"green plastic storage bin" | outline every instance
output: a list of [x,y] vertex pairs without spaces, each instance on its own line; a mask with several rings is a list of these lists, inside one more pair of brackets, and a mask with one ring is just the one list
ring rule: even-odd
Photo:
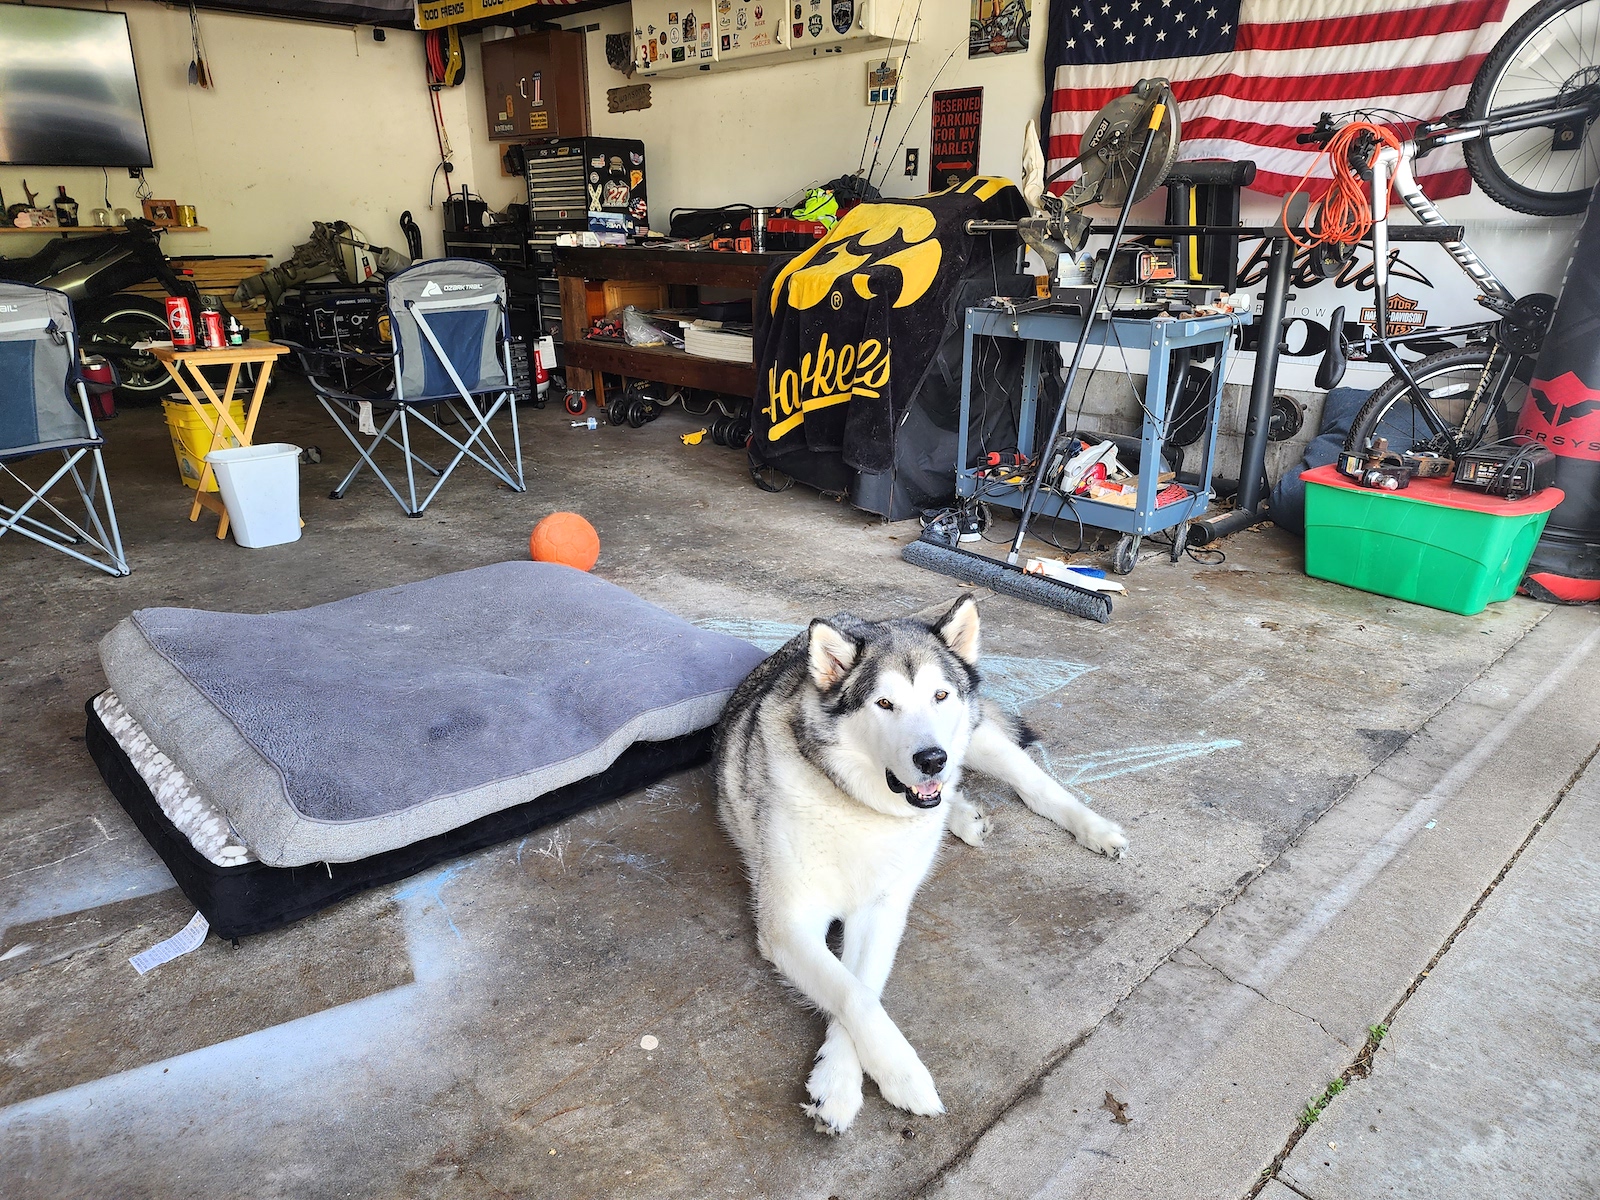
[[1464,615],[1479,613],[1490,603],[1509,599],[1517,589],[1551,511],[1565,499],[1561,489],[1548,488],[1527,499],[1511,501],[1452,486],[1448,480],[1415,480],[1406,491],[1389,492],[1361,487],[1329,465],[1301,473],[1306,485],[1306,572],[1311,576],[1365,591]]

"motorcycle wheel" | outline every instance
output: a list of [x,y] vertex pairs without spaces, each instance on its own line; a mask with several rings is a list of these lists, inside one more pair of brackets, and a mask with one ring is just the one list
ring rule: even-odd
[[[142,340],[168,340],[170,336],[164,302],[147,297],[120,294],[87,302],[78,307],[79,333],[81,342],[92,349],[94,342],[127,348]],[[172,386],[166,368],[148,352],[124,352],[112,356],[120,382],[115,392],[117,403],[131,407],[154,405]]]

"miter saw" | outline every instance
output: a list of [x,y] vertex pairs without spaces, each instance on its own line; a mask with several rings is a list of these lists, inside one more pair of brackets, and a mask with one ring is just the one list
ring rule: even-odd
[[[1081,142],[1079,155],[1030,187],[1025,179],[1024,189],[1032,214],[1015,222],[969,220],[965,226],[968,233],[1013,231],[1043,260],[1050,280],[1057,280],[1062,258],[1074,265],[1091,232],[1092,220],[1083,210],[1092,205],[1124,210],[1159,188],[1177,158],[1181,128],[1169,82],[1163,78],[1140,80],[1130,92],[1111,101],[1095,116]],[[1048,192],[1047,185],[1079,167],[1082,174],[1062,196]]]
[[[1018,222],[1018,235],[1045,263],[1048,273],[1054,278],[1062,252],[1078,254],[1088,238],[1092,221],[1082,210],[1092,205],[1119,209],[1139,202],[1159,187],[1178,156],[1180,122],[1168,80],[1161,78],[1140,80],[1130,92],[1109,102],[1093,119],[1081,141],[1079,154],[1043,180],[1046,185],[1079,167],[1082,174],[1060,197],[1046,190],[1039,197],[1034,214]],[[1145,156],[1145,142],[1151,143]]]

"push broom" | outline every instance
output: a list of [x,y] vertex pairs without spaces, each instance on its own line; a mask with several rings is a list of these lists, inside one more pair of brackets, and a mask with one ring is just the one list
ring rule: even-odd
[[[1060,580],[1027,572],[1016,564],[1036,505],[1050,451],[1054,446],[1076,382],[1132,205],[1124,203],[1119,215],[1106,263],[1096,283],[1070,363],[1062,395],[1042,452],[1036,455],[1035,470],[1006,561],[963,550],[943,540],[933,524],[919,538],[905,547],[901,555],[909,563],[949,576],[991,588],[995,592],[1039,603],[1102,623],[1109,622],[1112,605],[1108,596]],[[1128,195],[1132,196],[1142,176],[1167,107],[1160,100],[1153,107]]]

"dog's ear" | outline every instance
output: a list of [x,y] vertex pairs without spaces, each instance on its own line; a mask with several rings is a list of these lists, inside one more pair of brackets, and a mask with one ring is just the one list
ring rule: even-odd
[[855,664],[861,648],[860,642],[819,617],[810,623],[808,657],[811,677],[821,691],[827,692],[841,682]]
[[932,627],[934,633],[959,657],[970,665],[976,666],[979,656],[980,628],[978,604],[969,592],[963,595]]

